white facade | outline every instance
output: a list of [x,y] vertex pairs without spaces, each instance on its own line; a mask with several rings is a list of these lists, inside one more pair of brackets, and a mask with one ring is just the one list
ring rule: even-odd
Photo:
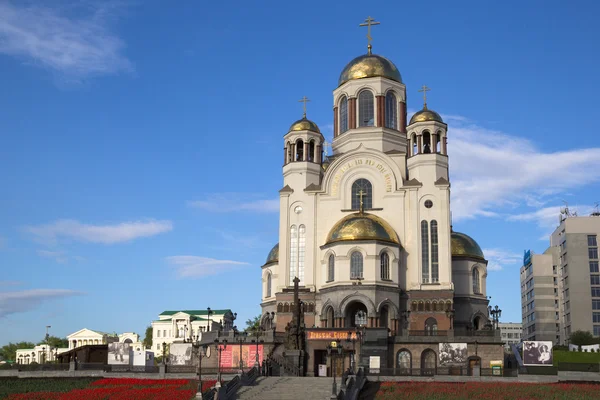
[[512,344],[518,344],[521,342],[522,330],[522,323],[504,322],[497,323],[501,333],[501,338],[505,345],[505,348],[509,349]]
[[33,362],[40,363],[52,362],[56,361],[56,356],[69,350],[68,348],[53,348],[48,345],[38,345],[31,349],[18,349],[16,352],[16,359],[15,361],[19,364],[29,364]]
[[69,350],[79,347],[89,345],[93,345],[106,344],[119,341],[118,335],[84,328],[67,336],[69,344]]

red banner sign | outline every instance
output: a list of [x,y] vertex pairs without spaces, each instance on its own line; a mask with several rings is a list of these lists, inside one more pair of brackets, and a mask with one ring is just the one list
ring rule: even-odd
[[[240,364],[240,345],[232,344],[228,345],[222,350],[221,355],[220,364],[221,368],[238,368]],[[241,352],[243,364],[244,367],[249,367],[254,366],[256,359],[257,345],[248,344],[246,345],[242,345]],[[262,364],[263,358],[263,345],[258,345],[258,353],[259,363]],[[219,347],[223,349],[223,346]]]

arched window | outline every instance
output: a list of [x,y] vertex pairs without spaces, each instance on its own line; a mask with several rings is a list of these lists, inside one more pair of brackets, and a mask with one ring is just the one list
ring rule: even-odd
[[380,267],[381,279],[384,280],[390,280],[390,276],[389,257],[387,253],[382,253],[381,256],[380,263]]
[[289,285],[293,286],[294,282],[293,281],[297,275],[297,271],[296,266],[297,268],[298,250],[298,230],[296,225],[292,225],[290,229],[290,255],[289,278]]
[[327,320],[326,324],[328,328],[333,328],[334,326],[334,311],[332,307],[329,307],[327,310],[326,314]]
[[362,178],[355,181],[352,186],[352,195],[351,208],[354,210],[359,210],[360,206],[361,198],[363,203],[363,209],[370,209],[373,207],[372,200],[372,185],[370,181]]
[[442,133],[441,131],[438,131],[436,135],[435,152],[437,153],[441,153],[441,149]]
[[282,303],[278,303],[277,307],[277,311],[278,313],[283,312],[283,305]]
[[397,367],[401,369],[411,369],[412,365],[411,366],[412,360],[411,353],[407,350],[405,349],[401,349],[397,354]]
[[421,300],[418,304],[418,311],[424,311],[424,302],[422,301]]
[[412,312],[413,311],[417,311],[418,305],[416,301],[413,301],[411,305]]
[[397,129],[397,120],[398,122],[397,113],[397,102],[396,97],[393,92],[389,91],[386,95],[385,102],[385,126],[392,129]]
[[340,129],[340,133],[343,133],[348,130],[348,101],[346,97],[345,96],[340,100],[339,115],[340,120],[339,123]]
[[421,238],[422,244],[421,242],[422,250],[422,283],[429,283],[430,276],[429,273],[429,241],[428,222],[424,220],[421,223]]
[[271,274],[269,274],[267,275],[266,290],[266,297],[271,297],[271,286],[272,282],[271,278]]
[[298,260],[298,279],[300,280],[299,285],[303,286],[304,284],[305,261],[306,229],[305,225],[300,225],[299,230],[299,237]]
[[437,335],[437,328],[438,330],[437,324],[437,320],[434,318],[428,318],[425,322],[425,331],[426,335],[430,335],[433,336]]
[[418,154],[418,144],[417,137],[414,133],[412,136],[412,151],[411,155],[415,155]]
[[329,282],[334,280],[335,276],[335,257],[332,253],[329,257],[328,262],[328,276],[327,281]]
[[426,301],[425,304],[425,311],[431,311],[431,303],[428,301]]
[[437,301],[434,300],[432,303],[432,311],[438,311],[438,305]]
[[473,293],[476,294],[481,294],[480,283],[479,269],[477,268],[473,268],[472,273],[472,277]]
[[355,279],[362,278],[363,276],[363,258],[362,253],[358,252],[360,251],[356,251],[351,254],[351,279]]
[[299,139],[296,143],[296,156],[295,161],[303,161],[304,159],[304,143],[302,139]]
[[438,225],[436,220],[432,220],[430,224],[431,236],[431,282],[435,283],[439,282],[439,273],[438,250]]
[[423,151],[421,151],[425,154],[428,154],[432,152],[431,149],[431,136],[429,132],[424,132],[422,136],[423,144]]
[[287,163],[294,161],[292,154],[292,145],[289,141],[286,146],[287,155],[286,162]]
[[307,156],[307,160],[313,162],[315,161],[315,141],[313,140],[312,139],[309,143],[309,151]]
[[359,127],[374,126],[374,98],[372,92],[365,90],[360,93],[358,97],[359,107]]

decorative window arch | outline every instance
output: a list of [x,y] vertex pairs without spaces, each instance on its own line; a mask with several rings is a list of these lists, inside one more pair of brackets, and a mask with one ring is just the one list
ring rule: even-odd
[[278,313],[283,312],[283,305],[282,303],[278,303],[277,307],[277,311]]
[[316,157],[315,150],[316,149],[315,140],[310,140],[308,148],[308,153],[306,157],[307,161],[314,162]]
[[363,257],[362,253],[358,251],[354,251],[351,255],[351,275],[350,279],[359,279],[363,278]]
[[426,300],[428,301],[425,301],[425,311],[431,311],[431,305],[430,301]]
[[438,130],[436,134],[436,143],[434,144],[435,146],[435,152],[437,153],[441,153],[441,143],[443,139],[442,138],[442,131],[440,130]]
[[333,307],[329,306],[326,311],[326,327],[331,328],[335,327],[334,326],[334,311]]
[[367,325],[367,313],[363,310],[359,310],[355,313],[354,318],[354,322],[356,327],[365,326]]
[[415,155],[418,154],[418,142],[416,134],[413,133],[412,136],[412,142],[411,155]]
[[271,274],[269,274],[271,273],[267,274],[266,287],[266,297],[271,297],[272,281]]
[[330,254],[329,258],[328,259],[328,273],[327,280],[328,282],[333,281],[334,281],[335,277],[335,258],[334,254]]
[[421,236],[422,258],[422,283],[430,283],[429,264],[430,264],[429,260],[429,241],[428,222],[424,220],[421,223]]
[[304,143],[302,139],[298,139],[295,144],[296,150],[295,160],[293,161],[304,161]]
[[384,280],[390,280],[390,274],[389,255],[385,252],[381,254],[380,261],[380,267],[381,279]]
[[289,303],[284,303],[283,310],[284,313],[290,312],[290,307]]
[[431,282],[435,283],[439,282],[439,268],[438,245],[438,224],[436,220],[432,220],[430,223],[430,231],[431,249]]
[[392,91],[388,91],[385,98],[385,127],[397,130],[398,126],[397,103],[398,105],[397,99],[395,95]]
[[402,370],[410,370],[412,367],[412,356],[409,350],[407,349],[402,349],[398,351],[396,359],[397,359],[396,364],[397,368],[401,369]]
[[476,294],[481,294],[480,281],[480,275],[478,267],[474,267],[472,271],[472,281],[473,293]]
[[424,131],[422,134],[422,142],[423,148],[422,153],[426,154],[431,153],[432,153],[431,140],[431,135],[428,131]]
[[373,93],[368,90],[364,90],[359,93],[358,100],[359,127],[363,127],[374,126],[374,98]]
[[432,301],[432,311],[438,311],[438,304],[436,300]]
[[372,185],[370,181],[363,178],[359,178],[353,183],[351,192],[352,196],[351,201],[351,208],[354,210],[360,210],[361,194],[362,190],[362,200],[364,209],[369,209],[373,208],[373,198]]
[[424,302],[422,301],[421,300],[418,304],[418,311],[424,311]]
[[292,150],[293,145],[289,142],[288,141],[286,146],[287,152],[286,164],[287,163],[294,161]]
[[452,302],[448,300],[446,303],[446,311],[448,311],[452,310]]
[[435,318],[429,317],[425,322],[425,329],[426,335],[434,336],[437,335],[438,325],[437,326],[437,321]]
[[346,132],[348,129],[348,100],[346,96],[343,96],[340,101],[339,106],[340,130],[340,134]]
[[418,307],[418,303],[415,301],[413,301],[411,305],[412,312],[413,311],[417,311]]

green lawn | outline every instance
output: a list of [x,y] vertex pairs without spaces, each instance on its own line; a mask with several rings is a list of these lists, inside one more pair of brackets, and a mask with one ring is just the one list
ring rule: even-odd
[[557,367],[558,362],[579,363],[600,363],[600,353],[576,352],[569,351],[563,350],[553,350],[553,364]]
[[0,399],[3,399],[7,397],[11,394],[42,391],[55,392],[67,392],[73,390],[87,387],[99,378],[62,378],[58,379],[54,378],[0,378]]

